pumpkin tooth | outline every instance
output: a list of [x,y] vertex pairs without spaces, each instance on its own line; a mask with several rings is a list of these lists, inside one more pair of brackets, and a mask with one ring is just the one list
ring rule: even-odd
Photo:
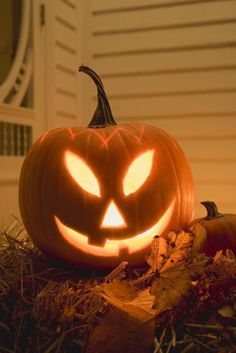
[[122,260],[122,258],[127,258],[128,254],[129,256],[130,251],[128,246],[123,244],[120,244],[119,247],[119,256]]
[[88,242],[88,244],[93,246],[104,247],[106,244],[106,239],[104,238],[98,237],[100,238],[96,237],[98,238],[94,237],[89,237],[88,240],[87,244]]

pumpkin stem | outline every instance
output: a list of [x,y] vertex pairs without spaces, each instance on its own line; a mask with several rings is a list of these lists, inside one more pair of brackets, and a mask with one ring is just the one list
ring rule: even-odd
[[88,126],[88,127],[93,128],[101,128],[106,127],[112,125],[117,125],[117,124],[113,117],[110,106],[109,102],[104,89],[103,84],[100,78],[93,70],[86,66],[82,65],[79,67],[79,71],[83,72],[90,76],[94,82],[97,88],[97,92],[98,104],[92,119]]
[[216,205],[213,201],[204,201],[200,203],[206,208],[207,212],[207,216],[204,218],[209,219],[220,217],[224,216],[218,211],[218,209]]

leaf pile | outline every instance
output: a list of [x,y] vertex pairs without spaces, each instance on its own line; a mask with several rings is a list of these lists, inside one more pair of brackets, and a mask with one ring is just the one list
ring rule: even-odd
[[[137,346],[138,352],[145,353],[151,352],[156,353],[183,352],[236,352],[236,259],[233,253],[229,250],[225,257],[220,250],[212,259],[196,252],[203,234],[202,229],[198,229],[199,238],[194,236],[191,231],[171,232],[166,239],[156,237],[153,241],[151,253],[146,259],[150,267],[146,274],[136,280],[121,280],[114,279],[109,283],[102,283],[95,288],[98,293],[116,308],[108,313],[91,335],[86,353],[96,352],[105,353],[118,352],[115,348],[110,346],[111,341],[119,342],[119,353],[126,352],[127,346],[126,340],[131,329],[133,339],[143,342],[142,346]],[[107,335],[108,323],[113,340],[104,340],[103,333]],[[124,327],[128,333],[121,341],[120,337],[124,335]],[[141,286],[142,281],[147,284],[145,287]],[[139,332],[142,325],[143,330]]]

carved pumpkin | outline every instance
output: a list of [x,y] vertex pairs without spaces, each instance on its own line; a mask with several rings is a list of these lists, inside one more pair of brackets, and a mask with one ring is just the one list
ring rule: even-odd
[[194,220],[191,225],[194,233],[194,228],[197,224],[201,224],[204,228],[206,232],[205,236],[200,247],[201,251],[205,253],[208,256],[214,256],[217,251],[230,249],[236,254],[236,214],[223,214],[218,211],[216,204],[212,201],[205,201],[200,203],[206,207],[207,213],[206,217]]
[[137,123],[116,125],[101,81],[94,71],[83,65],[79,70],[86,73],[95,81],[98,92],[98,105],[93,118],[88,127],[59,128],[46,133],[35,142],[25,159],[20,176],[19,201],[22,218],[26,228],[35,244],[47,254],[61,260],[90,267],[113,267],[125,259],[134,265],[143,263],[154,235],[167,233],[170,229],[187,226],[193,216],[193,185],[189,166],[181,149],[173,138],[157,127]]

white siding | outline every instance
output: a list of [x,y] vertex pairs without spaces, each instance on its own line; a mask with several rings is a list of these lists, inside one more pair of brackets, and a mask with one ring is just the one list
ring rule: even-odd
[[[199,201],[207,199],[214,199],[223,211],[236,213],[236,0],[63,0],[38,0],[33,2],[34,72],[34,88],[35,96],[34,109],[28,113],[23,107],[19,112],[7,113],[5,107],[1,107],[1,121],[16,122],[32,126],[34,139],[44,130],[60,126],[87,125],[95,107],[95,101],[91,102],[91,97],[96,94],[94,86],[86,76],[77,72],[78,66],[82,63],[93,67],[101,76],[110,99],[113,112],[118,122],[141,121],[159,126],[174,135],[183,148],[190,162],[196,187],[196,206],[199,213]],[[0,206],[0,218],[17,212],[17,185],[22,157],[0,157],[0,198],[9,202]],[[45,25],[40,26],[40,3],[45,5]]]
[[[19,125],[24,125],[24,128],[32,127],[32,134],[34,139],[40,135],[45,128],[45,108],[44,104],[45,94],[45,82],[44,59],[45,46],[44,45],[44,31],[40,26],[40,0],[27,1],[29,2],[24,1],[24,13],[29,15],[29,19],[25,14],[25,21],[23,27],[20,43],[26,41],[24,46],[19,44],[18,50],[22,52],[17,56],[19,61],[16,60],[13,69],[0,88],[1,97],[5,96],[4,90],[10,90],[15,83],[19,81],[19,76],[23,79],[25,75],[22,75],[22,69],[27,66],[23,58],[30,52],[32,53],[32,76],[33,80],[29,86],[29,90],[27,93],[32,99],[32,104],[26,107],[21,106],[22,94],[19,95],[15,101],[5,102],[5,99],[0,105],[0,121],[3,123],[9,123]],[[7,218],[12,214],[19,216],[18,201],[18,186],[20,171],[24,158],[19,152],[21,141],[17,141],[17,152],[11,151],[10,155],[0,155],[0,221]],[[27,18],[30,24],[29,28],[30,34],[29,42],[25,39],[28,38]],[[14,141],[13,137],[8,142],[11,146]],[[18,134],[18,138],[23,135]]]
[[175,136],[185,152],[191,165],[196,189],[196,207],[198,215],[200,211],[199,202],[208,199],[215,200],[224,212],[236,212],[236,0],[175,0],[118,0],[92,0],[91,22],[92,42],[91,65],[101,76],[110,99],[114,115],[119,122],[142,121],[159,126]]
[[83,29],[84,23],[84,6],[83,2],[72,0],[51,0],[45,2],[46,20],[46,82],[46,106],[46,129],[50,129],[62,126],[76,126],[81,119],[81,115],[83,110],[83,103],[79,77],[78,68],[87,52],[83,53],[83,46],[82,39],[84,35]]

